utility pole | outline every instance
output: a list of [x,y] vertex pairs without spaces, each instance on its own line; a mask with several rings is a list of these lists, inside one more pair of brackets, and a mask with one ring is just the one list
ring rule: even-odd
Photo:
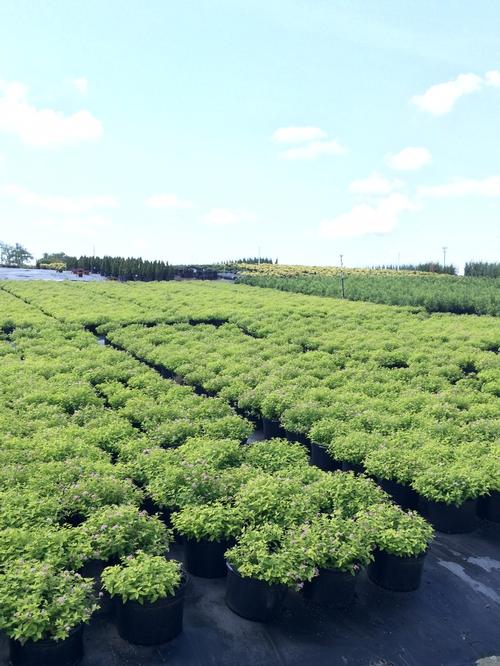
[[261,262],[261,248],[262,247],[258,246],[258,262],[259,266]]
[[341,287],[342,299],[346,298],[345,297],[344,277],[343,268],[343,256],[344,255],[340,254],[340,262],[341,272],[340,276],[341,282]]
[[443,246],[442,248],[443,252],[443,268],[447,267],[446,266],[446,256],[447,246]]

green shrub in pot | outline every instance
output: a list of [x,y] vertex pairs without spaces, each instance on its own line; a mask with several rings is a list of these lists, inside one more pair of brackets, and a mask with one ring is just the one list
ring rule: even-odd
[[112,596],[119,596],[122,601],[135,601],[141,604],[146,602],[153,603],[159,599],[173,596],[181,584],[183,579],[181,563],[175,560],[168,560],[160,556],[147,554],[140,551],[133,556],[129,556],[120,564],[105,568],[102,574],[102,580],[103,588]]
[[93,581],[68,570],[61,570],[48,563],[26,560],[19,560],[12,563],[0,578],[0,627],[9,637],[24,643],[29,640],[36,641],[45,639],[60,640],[67,638],[71,630],[89,620],[92,614],[97,608],[93,591]]
[[308,454],[307,450],[303,445],[296,442],[292,443],[284,439],[275,438],[270,440],[257,441],[245,447],[245,459],[246,463],[269,473],[277,472],[293,466],[306,466],[308,463]]
[[33,527],[22,528],[12,527],[0,531],[0,570],[10,568],[12,561],[20,558],[47,562],[57,568],[77,570],[81,568],[83,564],[92,554],[92,549],[90,543],[80,531],[69,527],[43,526]]
[[383,443],[383,437],[377,434],[360,431],[354,431],[344,435],[335,436],[329,444],[325,447],[329,454],[336,460],[359,464],[363,463],[366,456],[373,450],[378,448]]
[[322,472],[320,477],[306,488],[307,499],[317,512],[331,513],[335,512],[346,518],[352,517],[374,505],[389,502],[390,498],[375,482],[368,478],[349,472]]
[[235,467],[241,464],[244,451],[238,440],[230,439],[221,439],[199,438],[189,439],[177,449],[178,455],[184,463],[188,463],[199,465],[209,466],[216,469],[223,469],[229,467]]
[[344,518],[340,515],[332,514],[320,514],[300,527],[300,538],[306,548],[312,564],[318,568],[338,570],[354,574],[364,565],[370,561],[372,546],[369,533],[363,524],[352,518]]
[[417,469],[418,459],[418,450],[406,448],[399,442],[392,444],[386,444],[372,450],[367,454],[364,460],[364,465],[367,473],[385,480],[390,480],[405,485],[409,485]]
[[436,502],[442,502],[449,505],[459,506],[468,500],[476,498],[487,493],[491,486],[491,480],[488,465],[483,465],[480,457],[478,460],[460,459],[453,462],[444,461],[440,463],[433,461],[430,465],[426,459],[422,463],[422,467],[415,476],[412,482],[412,487],[425,499]]
[[123,505],[114,505],[98,510],[80,526],[76,528],[84,537],[91,546],[91,558],[105,561],[113,558],[117,558],[132,554],[139,550],[155,555],[164,555],[170,546],[172,534],[160,519],[155,516],[150,516],[144,511],[139,511],[135,506]]
[[119,504],[134,504],[138,506],[142,502],[143,494],[129,479],[121,479],[109,474],[91,473],[82,476],[81,478],[64,489],[61,498],[60,516],[65,517],[77,515],[88,517],[95,511],[103,506]]
[[251,479],[236,493],[235,504],[239,507],[247,522],[253,524],[259,524],[263,522],[273,522],[283,526],[295,524],[305,521],[315,513],[315,508],[309,500],[303,483],[299,479],[276,476],[261,472],[255,478]]
[[243,532],[237,540],[237,544],[226,552],[226,558],[230,565],[243,577],[264,581],[269,584],[278,584],[299,588],[305,580],[309,580],[316,574],[316,569],[308,557],[304,544],[297,536],[296,529],[288,530],[276,524],[270,523],[265,523],[253,528],[249,528]]
[[215,541],[225,541],[240,534],[245,524],[245,517],[240,507],[218,501],[203,505],[187,505],[180,511],[173,514],[172,523],[177,532],[189,539]]
[[374,547],[396,556],[403,557],[415,557],[425,552],[428,548],[434,534],[432,526],[421,516],[417,512],[411,511],[405,512],[397,506],[392,504],[384,504],[372,508],[359,517],[359,524],[366,532]]
[[235,440],[243,442],[252,434],[253,428],[252,424],[247,420],[235,414],[222,417],[218,419],[204,422],[202,430],[204,436],[211,438],[215,438]]

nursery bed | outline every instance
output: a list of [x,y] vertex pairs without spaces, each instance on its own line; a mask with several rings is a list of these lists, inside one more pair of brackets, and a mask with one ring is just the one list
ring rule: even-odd
[[[484,523],[477,531],[469,535],[436,537],[426,563],[421,589],[414,593],[391,593],[372,584],[364,573],[360,576],[356,602],[350,610],[324,612],[304,604],[298,596],[290,594],[283,617],[268,625],[249,622],[233,614],[224,604],[224,579],[208,580],[191,577],[186,601],[184,633],[165,647],[139,648],[122,641],[110,619],[95,618],[85,632],[85,656],[81,666],[159,666],[165,664],[176,666],[271,666],[298,665],[332,666],[338,664],[362,666],[470,666],[481,658],[500,655],[500,526]],[[7,640],[0,640],[0,665],[7,665]]]

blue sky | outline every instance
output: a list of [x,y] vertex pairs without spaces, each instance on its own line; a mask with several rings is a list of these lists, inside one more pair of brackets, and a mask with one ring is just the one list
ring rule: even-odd
[[149,1],[4,0],[0,6],[0,241],[24,243],[36,256],[47,250],[161,258],[175,263],[210,261],[258,254],[276,257],[283,263],[337,264],[341,252],[347,265],[358,266],[442,258],[442,245],[448,246],[447,261],[461,265],[468,259],[500,260],[500,39],[500,4],[496,1],[362,0],[217,0]]

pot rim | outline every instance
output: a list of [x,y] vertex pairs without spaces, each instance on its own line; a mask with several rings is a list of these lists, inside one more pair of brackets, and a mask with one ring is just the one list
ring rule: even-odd
[[44,638],[36,640],[28,639],[23,643],[18,639],[9,636],[9,642],[14,643],[22,648],[27,646],[32,647],[32,646],[36,647],[53,646],[60,645],[75,635],[83,631],[85,624],[81,621],[80,623],[71,628],[67,637],[63,639],[49,638]]

